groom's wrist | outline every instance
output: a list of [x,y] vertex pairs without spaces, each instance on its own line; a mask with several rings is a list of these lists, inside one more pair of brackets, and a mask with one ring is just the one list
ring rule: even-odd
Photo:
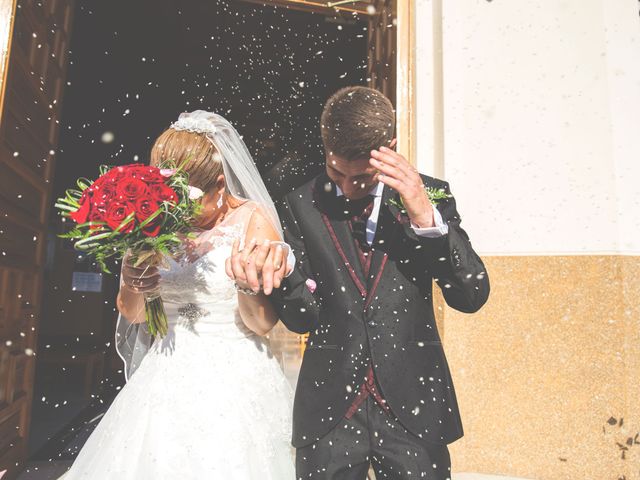
[[435,226],[435,222],[433,214],[433,210],[429,216],[423,216],[414,218],[410,218],[410,223],[413,228],[423,229],[424,228],[431,228]]

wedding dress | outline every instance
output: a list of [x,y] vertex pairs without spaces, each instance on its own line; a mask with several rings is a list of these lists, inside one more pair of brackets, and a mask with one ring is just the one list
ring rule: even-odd
[[169,334],[155,342],[92,434],[64,479],[120,480],[163,479],[285,480],[295,478],[293,455],[290,440],[292,390],[269,346],[268,340],[255,334],[244,325],[238,311],[238,294],[225,272],[225,259],[230,256],[235,238],[243,239],[246,225],[253,209],[245,203],[218,226],[199,237],[200,246],[207,244],[206,253],[195,259],[169,260],[170,268],[162,273],[160,291],[169,320]]

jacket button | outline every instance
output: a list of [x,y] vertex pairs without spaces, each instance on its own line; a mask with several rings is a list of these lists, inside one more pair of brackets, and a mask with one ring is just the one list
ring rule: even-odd
[[374,321],[372,320],[368,322],[369,327],[377,327],[378,324]]

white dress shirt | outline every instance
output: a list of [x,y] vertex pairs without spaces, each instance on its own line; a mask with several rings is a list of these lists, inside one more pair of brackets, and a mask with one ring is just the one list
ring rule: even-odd
[[[366,241],[371,246],[376,232],[384,185],[381,181],[368,193],[374,197],[374,203],[372,212],[367,222],[366,231]],[[441,215],[436,206],[432,204],[434,217],[435,226],[431,227],[423,228],[418,227],[411,223],[411,227],[418,236],[433,238],[442,236],[448,234],[448,225],[443,220]],[[339,197],[344,194],[336,184],[336,192]]]

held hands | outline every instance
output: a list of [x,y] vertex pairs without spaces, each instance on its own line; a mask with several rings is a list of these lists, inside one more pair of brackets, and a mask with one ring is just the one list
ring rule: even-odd
[[154,266],[143,264],[137,267],[133,263],[131,256],[128,252],[123,259],[123,263],[121,279],[124,285],[130,290],[136,293],[141,293],[152,292],[158,288],[160,278],[160,274],[158,268]]
[[274,288],[279,288],[283,279],[289,272],[287,265],[287,250],[277,242],[272,242],[267,239],[259,245],[254,237],[241,251],[239,247],[239,242],[237,238],[233,244],[232,255],[226,261],[226,273],[241,288],[250,289],[257,293],[261,287],[266,295],[270,295]]
[[412,223],[418,227],[425,228],[434,226],[434,219],[433,208],[426,192],[421,178],[417,170],[403,156],[392,149],[396,142],[395,138],[391,144],[392,148],[382,147],[378,150],[372,150],[370,164],[378,170],[378,180],[394,189],[400,194],[403,204]]

